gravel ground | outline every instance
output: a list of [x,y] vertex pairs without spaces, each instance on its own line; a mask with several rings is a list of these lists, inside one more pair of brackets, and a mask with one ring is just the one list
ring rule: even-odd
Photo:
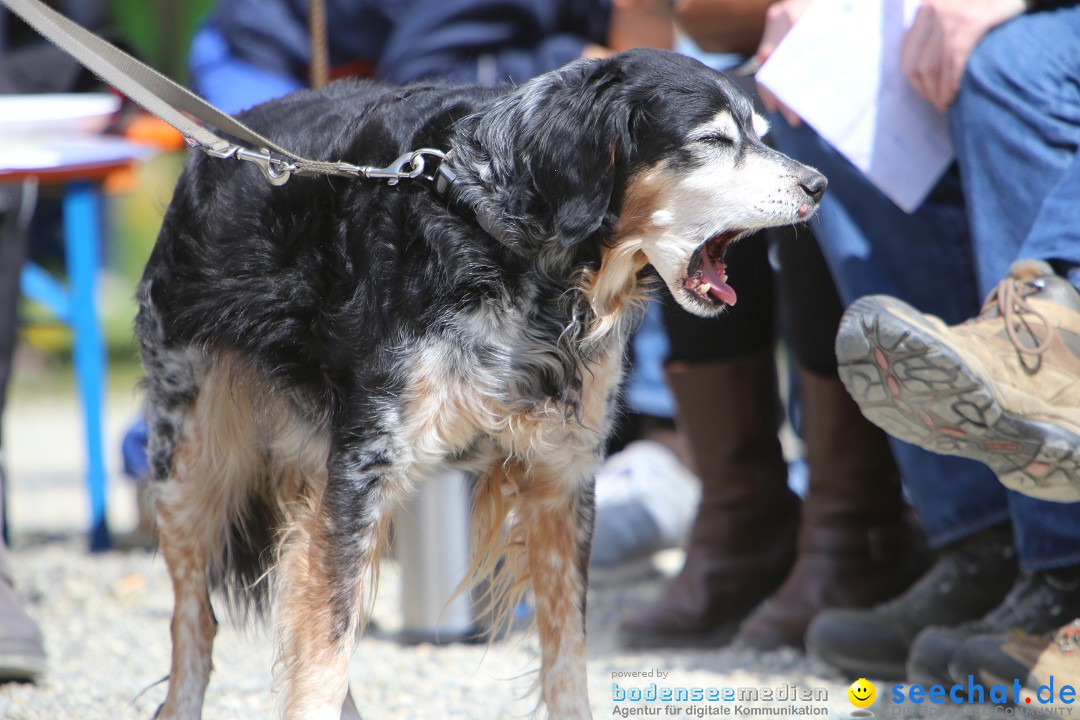
[[[0,684],[0,719],[23,720],[151,718],[166,693],[164,684],[156,684],[168,671],[171,592],[162,557],[144,550],[88,555],[84,545],[85,501],[81,485],[81,431],[71,398],[52,400],[15,394],[5,419],[14,535],[12,558],[20,597],[45,631],[51,671],[39,685]],[[538,660],[534,635],[522,632],[491,645],[404,645],[393,637],[401,622],[398,572],[393,562],[386,562],[373,617],[375,628],[358,644],[350,673],[355,698],[366,719],[526,718],[535,707],[535,697],[528,694]],[[662,588],[663,578],[656,573],[645,579],[595,585],[589,596],[589,688],[595,717],[613,717],[619,708],[642,705],[613,702],[611,684],[666,687],[739,688],[822,688],[828,700],[797,705],[819,711],[818,717],[849,717],[852,709],[846,697],[847,681],[791,650],[764,654],[738,650],[630,652],[619,648],[614,633],[618,615],[631,605],[654,596]],[[203,716],[219,720],[274,717],[271,683],[271,638],[266,630],[234,627],[224,616],[215,646],[214,671]],[[132,489],[119,476],[110,456],[112,527],[122,530],[133,525]],[[129,393],[111,399],[106,425],[108,447],[115,448],[135,402]],[[660,717],[693,717],[726,704],[702,702],[660,707]],[[621,679],[613,673],[659,670],[669,674],[664,678]],[[670,553],[660,563],[669,571],[679,563]],[[727,703],[734,716],[740,707],[765,707],[751,703]]]
[[[168,671],[171,592],[162,557],[143,550],[87,555],[81,539],[27,538],[13,554],[20,596],[46,632],[50,674],[40,685],[0,684],[0,717],[14,720],[150,718],[166,693],[164,684],[154,685]],[[527,693],[536,661],[535,636],[522,632],[489,647],[463,644],[405,645],[395,641],[393,631],[400,623],[397,567],[387,561],[373,618],[377,628],[361,641],[353,659],[351,678],[355,697],[366,718],[516,718],[528,715],[535,701]],[[826,689],[831,702],[815,703],[835,717],[847,716],[846,683],[792,651],[761,654],[732,650],[631,653],[617,649],[611,632],[619,611],[660,589],[659,579],[595,588],[590,595],[590,643],[589,683],[595,718],[613,716],[612,673],[657,669],[671,673],[665,680],[624,680],[620,684],[717,687],[776,687],[789,683]],[[273,718],[274,704],[269,671],[272,651],[269,633],[262,629],[238,628],[223,618],[215,646],[215,672],[207,695],[205,718]]]

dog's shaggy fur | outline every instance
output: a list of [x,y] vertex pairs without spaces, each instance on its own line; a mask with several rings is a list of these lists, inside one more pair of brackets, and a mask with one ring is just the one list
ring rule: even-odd
[[273,188],[252,165],[193,155],[179,184],[140,287],[137,331],[147,375],[150,447],[163,554],[174,585],[173,657],[163,718],[198,718],[209,677],[215,624],[209,593],[216,589],[239,612],[267,610],[271,570],[276,578],[279,683],[284,716],[309,720],[354,716],[346,672],[392,509],[427,476],[454,465],[474,475],[475,576],[499,567],[506,573],[497,589],[532,588],[541,648],[540,696],[551,718],[589,718],[585,670],[585,589],[594,513],[592,477],[608,432],[626,336],[645,291],[641,271],[650,262],[679,302],[692,312],[710,316],[735,300],[721,261],[727,244],[752,230],[804,220],[815,210],[825,178],[761,144],[762,121],[724,78],[687,57],[655,51],[634,51],[600,61],[580,61],[509,91],[425,85],[397,88],[348,81],[269,103],[242,116],[250,126],[305,156],[377,165],[420,146],[449,150],[458,179],[451,203],[418,181],[398,185],[330,177],[298,178]]

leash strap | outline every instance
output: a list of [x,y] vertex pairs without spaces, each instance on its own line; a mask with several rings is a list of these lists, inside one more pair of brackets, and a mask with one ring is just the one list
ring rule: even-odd
[[[205,101],[185,88],[37,0],[0,0],[0,2],[42,35],[121,93],[180,132],[189,145],[217,158],[234,158],[257,164],[270,184],[282,185],[293,175],[307,176],[324,175],[387,180],[391,186],[403,179],[422,179],[433,181],[450,170],[441,171],[446,155],[440,151],[424,148],[406,153],[386,167],[359,166],[349,163],[311,160],[291,153]],[[237,144],[223,138],[195,120],[214,127],[248,145]],[[440,187],[450,188],[447,183],[436,183]]]

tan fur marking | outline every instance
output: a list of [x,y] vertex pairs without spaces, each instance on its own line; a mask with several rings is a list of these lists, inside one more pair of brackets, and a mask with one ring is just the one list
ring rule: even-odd
[[230,524],[244,525],[247,501],[254,494],[269,495],[287,517],[303,514],[313,496],[325,486],[325,467],[328,449],[327,434],[299,418],[286,400],[267,391],[271,385],[231,355],[219,355],[206,364],[200,379],[200,392],[184,417],[181,437],[172,458],[173,474],[155,490],[163,553],[173,583],[175,603],[172,623],[173,655],[168,694],[161,716],[170,720],[198,718],[210,672],[214,625],[208,590],[209,576],[221,573],[222,548],[228,541]]
[[436,464],[442,461],[445,454],[465,448],[478,432],[485,431],[490,432],[498,427],[498,413],[491,399],[492,392],[469,382],[461,375],[448,373],[449,368],[435,358],[431,361],[418,363],[407,393],[409,401],[406,405],[404,434],[417,462],[424,464]]
[[595,324],[587,333],[587,341],[599,341],[618,325],[619,315],[646,301],[650,287],[639,280],[640,273],[648,263],[643,247],[645,239],[657,232],[654,217],[673,181],[664,171],[663,164],[638,174],[629,182],[612,246],[602,248],[600,269],[584,276],[582,288],[597,318]]
[[[495,631],[508,621],[526,591],[531,587],[536,601],[536,623],[541,647],[540,694],[551,718],[572,719],[590,717],[586,683],[585,623],[583,603],[586,584],[581,574],[580,542],[583,529],[575,523],[581,478],[569,476],[538,465],[506,460],[481,478],[476,491],[473,518],[474,540],[474,562],[465,584],[476,576],[492,578],[486,600]],[[587,461],[577,463],[578,468],[588,468]]]
[[615,388],[622,379],[623,366],[621,354],[612,353],[602,357],[598,362],[590,365],[585,375],[582,402],[582,422],[586,427],[607,430],[610,419],[610,398]]
[[172,651],[168,693],[159,717],[165,720],[190,720],[199,718],[211,670],[213,642],[216,630],[210,604],[206,565],[209,548],[199,542],[198,534],[185,534],[169,511],[159,511],[158,515],[161,534],[161,549],[172,580],[174,595],[174,608],[170,628]]
[[567,477],[550,475],[534,466],[522,501],[522,516],[529,574],[536,603],[536,620],[541,650],[540,691],[550,717],[570,719],[591,717],[586,684],[586,656],[584,604],[585,580],[581,572],[577,518],[576,494],[567,492]]
[[484,594],[478,598],[480,615],[489,618],[489,640],[510,628],[514,613],[529,588],[529,576],[524,552],[525,548],[517,513],[520,502],[520,490],[518,483],[524,474],[524,468],[519,464],[508,460],[495,465],[474,481],[472,514],[470,526],[472,538],[472,563],[456,592],[467,591],[483,579],[487,581]]
[[[275,674],[276,681],[282,692],[281,702],[283,717],[308,720],[338,720],[348,693],[348,664],[364,616],[359,605],[352,616],[349,629],[336,643],[329,640],[335,636],[334,619],[331,613],[333,588],[325,562],[327,557],[323,551],[331,545],[322,537],[325,529],[318,512],[314,510],[293,526],[280,566],[282,600],[278,617],[278,664]],[[374,560],[377,556],[377,542],[372,544],[357,570],[358,597],[364,598],[362,587],[365,581],[374,586]]]

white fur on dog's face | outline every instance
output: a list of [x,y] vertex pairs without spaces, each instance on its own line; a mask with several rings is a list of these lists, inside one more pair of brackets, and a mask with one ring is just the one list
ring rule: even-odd
[[755,114],[752,120],[753,131],[743,132],[730,112],[725,110],[693,131],[684,146],[679,164],[668,159],[638,176],[628,194],[628,203],[635,197],[647,199],[649,217],[638,225],[644,230],[636,239],[642,251],[664,280],[674,298],[688,311],[705,317],[720,313],[725,305],[717,296],[708,294],[709,286],[703,283],[696,256],[703,254],[706,241],[721,236],[732,242],[756,230],[804,221],[814,213],[818,203],[801,185],[817,173],[760,143],[760,134],[767,130],[767,121]]

